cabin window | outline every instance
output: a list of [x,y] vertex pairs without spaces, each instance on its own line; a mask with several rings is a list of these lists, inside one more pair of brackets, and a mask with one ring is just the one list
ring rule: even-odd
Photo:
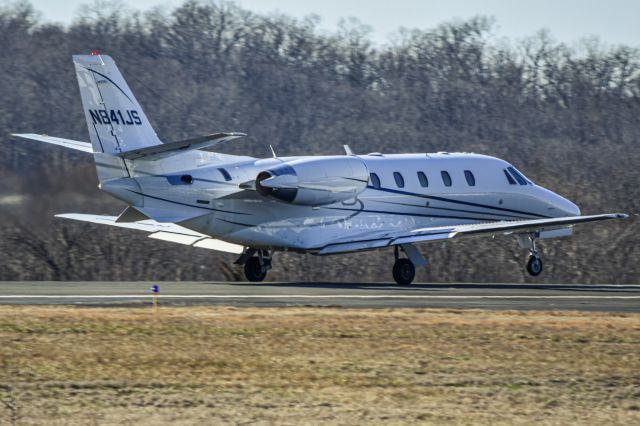
[[468,170],[465,170],[464,173],[466,180],[469,186],[475,186],[475,178],[472,172]]
[[521,185],[527,185],[527,182],[525,178],[518,172],[512,167],[508,167],[509,172],[514,176],[517,182]]
[[424,172],[421,171],[417,172],[417,173],[420,184],[423,187],[428,187],[429,183],[428,184],[428,179]]
[[516,181],[513,178],[509,172],[505,169],[503,169],[503,171],[510,185],[517,185]]
[[405,185],[404,180],[402,176],[399,172],[394,172],[393,174],[396,184],[398,188],[404,188]]
[[223,176],[226,182],[227,181],[231,181],[232,179],[231,175],[230,175],[226,169],[222,168],[218,168],[218,169]]
[[376,173],[370,173],[370,181],[373,188],[378,189],[381,187],[381,183],[379,178]]
[[452,186],[452,180],[449,173],[446,171],[441,171],[441,175],[443,182],[446,187],[448,187]]

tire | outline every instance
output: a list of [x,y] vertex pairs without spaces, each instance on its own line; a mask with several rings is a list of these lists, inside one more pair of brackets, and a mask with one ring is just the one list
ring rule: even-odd
[[393,277],[397,284],[402,285],[407,285],[411,284],[415,277],[415,267],[413,263],[408,259],[398,259],[395,263],[393,267]]
[[528,260],[526,265],[526,269],[528,273],[532,276],[537,276],[542,272],[543,268],[543,264],[541,259],[539,256],[531,255]]
[[252,257],[247,260],[244,266],[244,270],[245,276],[249,282],[260,282],[264,280],[267,272],[266,268],[261,265],[258,257]]

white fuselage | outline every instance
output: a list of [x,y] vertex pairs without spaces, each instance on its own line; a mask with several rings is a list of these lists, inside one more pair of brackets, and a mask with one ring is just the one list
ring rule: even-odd
[[56,215],[63,218],[149,232],[151,238],[241,255],[234,262],[244,267],[245,277],[250,281],[262,281],[271,267],[273,251],[288,250],[324,255],[394,247],[393,277],[398,284],[409,285],[415,277],[415,266],[426,266],[426,260],[414,244],[478,235],[514,235],[520,247],[529,251],[526,269],[531,276],[542,273],[542,262],[535,243],[538,239],[570,236],[576,224],[628,217],[620,213],[581,216],[578,207],[568,200],[531,182],[507,162],[490,156],[461,153],[369,155],[357,156],[345,145],[346,155],[289,157],[260,159],[204,151],[242,137],[243,133],[216,132],[188,139],[166,142],[160,140],[112,58],[94,52],[90,55],[74,55],[73,59],[91,143],[29,133],[17,136],[93,154],[101,189],[130,205],[118,216],[72,213]]
[[[322,165],[315,168],[314,174],[321,174],[311,182],[298,182],[299,187],[332,197],[331,186],[337,183],[331,164],[338,164],[343,168],[345,156],[305,157],[291,157],[260,159],[241,157],[192,150],[180,155],[153,162],[137,161],[130,164],[133,180],[115,190],[107,187],[103,189],[136,206],[154,212],[156,217],[166,215],[166,222],[176,222],[185,227],[222,240],[250,247],[307,251],[316,251],[328,243],[343,238],[365,237],[370,233],[382,230],[397,231],[436,226],[446,226],[504,220],[536,219],[580,215],[578,207],[568,200],[529,181],[520,179],[509,170],[512,166],[503,160],[483,155],[454,153],[378,155],[349,156],[361,168],[343,179],[354,181],[356,188],[360,181],[355,175],[367,172],[362,188],[350,195],[347,187],[334,190],[340,201],[315,205],[298,204],[263,195],[255,190],[256,179],[260,173],[272,170],[282,170],[282,165],[310,162]],[[286,184],[291,176],[272,178],[273,185]],[[297,199],[309,203],[299,194]]]

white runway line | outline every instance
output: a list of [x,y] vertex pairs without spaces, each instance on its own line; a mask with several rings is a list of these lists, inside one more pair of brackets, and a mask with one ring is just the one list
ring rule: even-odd
[[[541,296],[531,295],[338,295],[334,294],[324,295],[294,295],[158,295],[158,298],[171,299],[589,299],[593,300],[614,299],[623,299],[627,300],[640,299],[640,296],[607,296],[567,295]],[[147,299],[153,297],[150,295],[126,295],[0,295],[0,300],[5,299]]]

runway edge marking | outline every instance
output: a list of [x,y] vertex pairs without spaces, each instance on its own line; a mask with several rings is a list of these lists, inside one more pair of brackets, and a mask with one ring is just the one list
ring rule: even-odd
[[[534,295],[334,295],[305,295],[300,295],[159,295],[158,297],[162,299],[292,299],[296,298],[313,299],[429,299],[589,299],[593,300],[604,299],[640,299],[640,296],[599,296],[577,295],[556,295],[552,296]],[[125,294],[123,295],[0,295],[0,300],[5,299],[149,299],[150,295],[135,295]]]

